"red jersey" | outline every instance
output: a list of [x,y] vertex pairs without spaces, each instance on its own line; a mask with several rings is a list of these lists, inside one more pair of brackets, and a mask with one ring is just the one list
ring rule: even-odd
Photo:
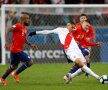
[[81,36],[82,31],[82,27],[79,23],[77,24],[76,25],[77,30],[73,30],[72,32],[75,40],[78,41],[79,41],[79,40]]
[[[85,31],[86,33],[86,37],[89,38],[89,41],[93,40],[95,36],[94,31],[94,29],[92,25],[90,25],[89,30],[90,31]],[[81,32],[83,30],[81,25],[82,24],[78,23],[77,22],[76,27],[78,30],[77,32]]]
[[18,23],[12,26],[14,29],[14,31],[12,33],[12,43],[10,48],[10,52],[21,52],[26,41],[26,35],[27,31],[26,27],[21,24],[22,23]]
[[[95,36],[90,34],[92,32],[92,34],[94,34],[92,31],[93,31],[92,25],[91,27],[90,25],[90,29],[87,33],[85,30],[84,32],[80,23],[77,23],[76,26],[77,30],[73,31],[73,35],[75,39],[79,44],[80,45],[85,48],[89,48],[91,46],[96,46],[98,44],[91,42],[90,42],[94,37]],[[90,38],[90,40],[88,41],[85,39]]]
[[81,37],[78,42],[80,43],[78,44],[84,48],[89,48],[91,46],[96,46],[98,45],[94,42],[91,42],[85,39],[88,37],[85,31],[83,31],[81,35]]
[[90,25],[89,30],[90,31],[86,32],[86,36],[89,38],[89,41],[93,40],[95,36],[94,31],[94,29],[92,25]]

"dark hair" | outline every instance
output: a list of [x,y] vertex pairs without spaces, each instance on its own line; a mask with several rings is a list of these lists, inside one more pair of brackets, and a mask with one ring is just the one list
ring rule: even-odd
[[85,21],[91,23],[89,17],[85,14],[84,13],[80,15],[79,18],[79,23],[80,21],[80,17],[84,16],[88,19]]
[[85,16],[87,19],[88,21],[88,16],[85,14],[81,14],[79,17],[78,22],[80,22],[80,17]]
[[80,15],[79,18],[83,16],[88,17],[87,15],[83,13],[83,14]]
[[21,12],[21,14],[31,15],[28,13],[28,12]]
[[67,22],[69,23],[72,24],[76,24],[72,21]]

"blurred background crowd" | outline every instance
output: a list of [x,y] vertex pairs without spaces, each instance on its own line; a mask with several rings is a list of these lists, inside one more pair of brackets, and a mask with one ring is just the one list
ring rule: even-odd
[[7,4],[103,4],[108,3],[108,0],[0,0],[0,4],[4,4],[2,3]]
[[[56,8],[55,13],[59,15],[54,16],[56,15],[49,15],[49,13],[50,11],[51,13],[50,8],[48,8],[45,10],[46,16],[44,16],[41,14],[36,14],[37,11],[38,13],[38,10],[32,11],[32,13],[30,15],[32,19],[31,24],[31,25],[36,26],[40,26],[38,25],[42,26],[40,25],[46,26],[46,25],[50,26],[56,24],[54,25],[62,24],[60,25],[65,25],[66,21],[67,23],[70,18],[72,18],[76,23],[78,18],[78,13],[77,13],[73,15],[72,14],[64,15],[64,11],[65,12],[69,11],[65,9],[65,11],[62,7],[62,9],[57,9]],[[0,0],[0,7],[3,4],[107,4],[108,2],[108,0]],[[107,12],[105,11],[108,11],[107,9],[103,9],[101,10],[96,10],[96,13],[93,15],[89,15],[89,18],[92,19],[92,24],[96,26],[97,25],[108,25],[107,18],[108,18],[108,14],[103,13],[105,14],[100,13],[103,11]],[[19,19],[18,15],[17,10],[13,9],[9,11],[8,9],[6,13],[7,14],[6,17],[6,21],[7,25],[11,26],[12,25],[19,21]],[[75,13],[76,12],[84,13],[86,13],[84,12],[89,10],[79,9],[81,10],[73,9],[75,10],[70,10],[70,13],[73,12]],[[53,24],[52,20],[56,20],[58,20],[54,18],[58,18],[60,19],[56,22],[59,22],[57,23],[54,22]],[[34,22],[37,21],[38,21],[38,23]],[[33,13],[34,11],[35,13]],[[97,21],[98,19],[98,23]]]
[[60,9],[56,8],[52,9],[53,8],[40,9],[42,8],[33,8],[32,11],[27,8],[26,9],[22,9],[18,10],[18,9],[13,8],[9,10],[6,10],[6,27],[9,27],[18,22],[19,22],[20,18],[20,12],[22,12],[22,10],[27,11],[30,13],[31,23],[30,21],[30,26],[55,26],[55,27],[59,25],[59,26],[63,26],[68,22],[70,21],[68,20],[72,20],[76,23],[78,22],[80,13],[84,13],[88,14],[88,18],[89,18],[91,22],[92,20],[91,24],[94,26],[107,26],[108,24],[108,13],[106,13],[108,10],[107,8],[97,8],[93,10],[93,9],[91,10],[88,8],[89,9],[85,8],[87,9],[83,8],[58,8]]

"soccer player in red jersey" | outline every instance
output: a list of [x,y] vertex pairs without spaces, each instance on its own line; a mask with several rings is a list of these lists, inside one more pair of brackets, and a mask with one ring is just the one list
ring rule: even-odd
[[[94,29],[92,25],[90,24],[88,31],[86,31],[86,37],[87,35],[86,40],[89,41],[93,40],[95,36],[94,31]],[[86,14],[81,14],[79,18],[79,20],[80,22],[76,24],[76,26],[81,32],[82,30],[82,23],[87,20],[88,22],[88,18]],[[78,31],[77,30],[77,32],[78,32]],[[78,35],[77,34],[77,36],[78,36]]]
[[88,38],[88,34],[87,33],[89,30],[90,25],[88,21],[84,21],[81,25],[80,29],[79,27],[75,27],[77,28],[76,33],[77,31],[77,30],[82,32],[76,34],[79,34],[77,35],[73,33],[74,38],[75,38],[79,45],[83,48],[89,49],[90,46],[97,46],[99,44],[100,46],[101,42],[100,45],[98,41],[97,43],[95,42],[96,43],[89,41],[91,40],[86,39]]
[[[90,23],[89,29],[84,31],[86,32],[86,36],[85,40],[87,40],[89,42],[93,40],[95,36],[94,31],[94,29],[92,25]],[[84,51],[84,49],[88,51],[88,55],[86,51],[85,50],[86,54],[87,55],[84,55],[87,61],[87,65],[90,69],[90,52],[91,46],[84,47],[80,45],[79,46],[82,51],[83,49]],[[87,15],[85,14],[81,14],[79,17],[79,23],[76,24],[76,28],[78,25],[81,29],[82,26],[81,25],[85,20],[89,20]],[[87,78],[88,76],[88,74],[86,73]],[[83,48],[82,49],[82,47],[83,47]]]
[[[94,29],[92,25],[90,24],[89,29],[86,33],[87,37],[86,39],[89,41],[93,40],[95,36],[94,31]],[[81,14],[79,18],[79,23],[76,24],[76,26],[83,23],[84,21],[88,20],[89,22],[88,16],[85,14]]]
[[[85,36],[86,36],[83,41],[83,38],[81,42],[81,39],[80,42],[79,47],[87,61],[87,66],[90,67],[90,58],[89,60],[90,56],[90,53],[91,45],[87,45],[86,46],[87,42],[90,44],[91,40],[93,40],[95,36],[94,34],[94,30],[92,25],[90,23],[89,27],[90,28],[84,31],[82,27],[83,22],[87,20],[88,20],[88,18],[86,14],[81,14],[79,17],[79,23],[76,24],[76,28],[79,29],[73,32],[75,34],[73,34],[75,39],[77,43],[79,43],[78,40],[80,38],[83,36],[82,33],[85,32]],[[73,73],[76,69],[77,71],[77,67],[75,70],[76,65],[73,67],[74,68],[69,71]],[[87,78],[88,76],[88,74],[86,73]],[[83,42],[83,46],[82,44]]]
[[[89,48],[87,47],[94,46],[100,46],[103,44],[100,42],[91,42],[86,39],[87,37],[85,30],[89,30],[89,27],[90,25],[88,21],[84,21],[81,25],[80,29],[79,27],[75,27],[78,29],[74,31],[73,30],[73,35],[75,39],[79,45],[79,47],[83,55],[84,56],[89,55],[89,54],[88,50],[85,50]],[[64,76],[64,79],[69,83],[71,81],[70,76],[72,78],[80,74],[81,73],[79,69],[79,67],[76,63],[72,68],[67,75]]]
[[[12,74],[17,83],[19,83],[19,80],[18,75],[23,71],[29,67],[33,64],[33,62],[30,57],[31,56],[28,56],[24,51],[23,53],[23,48],[25,43],[32,47],[33,48],[37,47],[36,46],[35,44],[31,44],[26,40],[27,32],[27,26],[28,26],[30,21],[29,16],[29,15],[30,14],[26,13],[23,12],[21,16],[21,22],[19,23],[17,23],[10,28],[6,31],[6,36],[5,34],[6,42],[5,46],[7,49],[11,49],[10,50],[11,63],[10,66],[3,75],[0,79],[0,82],[4,85],[8,84],[6,83],[6,79],[10,73],[14,70],[17,69],[15,72],[12,73],[14,74]],[[9,42],[9,33],[12,32],[12,42],[10,46]],[[22,66],[18,68],[18,70],[17,68],[20,62],[22,62]]]

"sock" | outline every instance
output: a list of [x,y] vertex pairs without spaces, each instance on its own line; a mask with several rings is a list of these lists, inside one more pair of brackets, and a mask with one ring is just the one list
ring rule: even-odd
[[[90,68],[90,63],[91,62],[87,63],[87,67]],[[86,77],[87,76],[90,74],[86,73]]]
[[96,74],[89,68],[85,65],[81,68],[83,71],[84,71],[97,79],[99,79],[99,76]]
[[79,66],[75,64],[69,72],[69,73],[73,74],[72,73],[76,72],[79,68]]
[[6,79],[8,76],[14,69],[11,68],[11,65],[6,71],[2,77],[4,79]]
[[83,73],[81,68],[79,69],[75,72],[71,74],[71,78],[75,78],[74,77],[81,74],[82,73]]
[[17,75],[26,69],[27,67],[24,63],[16,72]]
[[87,65],[87,67],[91,68],[90,67],[90,62],[88,62]]

